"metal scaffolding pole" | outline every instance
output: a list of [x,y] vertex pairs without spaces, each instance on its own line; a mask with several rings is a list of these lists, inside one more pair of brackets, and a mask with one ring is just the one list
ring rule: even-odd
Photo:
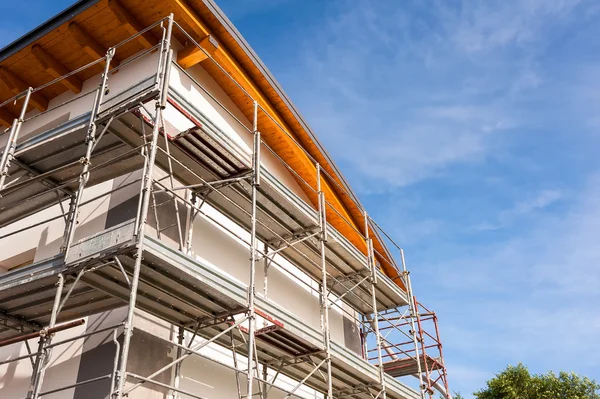
[[124,325],[123,340],[119,370],[117,376],[116,391],[111,394],[118,399],[123,399],[127,372],[127,363],[133,329],[133,323],[139,283],[141,265],[143,254],[143,242],[151,196],[153,188],[153,174],[160,132],[161,115],[166,106],[168,92],[169,72],[171,67],[172,51],[170,44],[173,24],[173,13],[168,17],[166,31],[163,25],[163,39],[161,45],[161,52],[158,67],[158,74],[159,98],[156,104],[156,112],[147,162],[142,180],[142,201],[139,216],[138,229],[136,233],[137,239],[135,258],[129,301],[127,318]]
[[[110,49],[106,56],[106,63],[101,82],[97,88],[86,138],[86,154],[82,161],[83,168],[80,174],[78,190],[70,207],[70,213],[67,219],[64,233],[62,250],[67,260],[69,246],[72,241],[77,221],[77,214],[85,186],[89,178],[89,171],[91,155],[96,141],[96,131],[97,127],[96,120],[104,95],[108,77],[108,69],[115,49]],[[32,399],[37,399],[40,395],[47,363],[51,352],[47,347],[51,344],[52,335],[42,334],[40,338],[37,360],[35,362],[27,398]],[[2,176],[0,180],[0,188],[3,185],[8,165],[14,153],[19,132],[29,100],[33,91],[30,87],[27,92],[21,115],[11,131],[12,135],[9,138],[9,151],[4,154],[2,161]],[[64,283],[64,276],[59,274],[59,280],[48,328],[54,328],[58,314],[61,309],[61,300]]]
[[193,234],[194,222],[196,217],[199,212],[196,209],[197,205],[197,195],[192,191],[191,191],[189,200],[190,204],[186,206],[187,210],[186,221],[186,230],[187,228],[186,241],[184,251],[188,256],[192,255],[193,251]]
[[27,394],[27,399],[37,399],[39,396],[45,374],[46,366],[50,356],[50,349],[46,346],[50,345],[52,338],[52,334],[48,334],[47,331],[55,327],[58,312],[61,300],[64,283],[64,277],[62,273],[58,273],[58,280],[51,316],[48,328],[44,334],[40,334],[38,353],[34,368],[30,382],[29,390]]
[[65,233],[61,250],[64,254],[65,263],[67,261],[71,244],[73,240],[76,227],[79,209],[81,203],[84,190],[89,179],[92,153],[97,142],[96,132],[97,132],[97,119],[106,91],[111,61],[116,50],[112,48],[107,51],[105,66],[101,80],[96,92],[90,118],[86,140],[86,154],[81,160],[83,167],[79,177],[78,188],[69,210],[70,211],[65,228]]
[[[424,364],[425,368],[425,372],[426,384],[424,384],[424,395],[428,394],[430,399],[432,399],[434,393],[432,389],[431,372],[430,374],[429,366],[427,360],[427,353],[426,349],[425,338],[423,335],[423,327],[421,321],[421,317],[417,311],[416,317],[419,331],[419,340],[421,347],[421,351],[422,355],[425,360]],[[423,374],[419,373],[420,378],[422,379],[422,375]]]
[[[176,222],[175,221],[175,226],[170,226],[165,228],[164,231],[171,227],[177,227],[178,240],[179,246],[179,250],[183,251],[186,245],[184,239],[181,223],[179,208],[179,202],[176,196],[170,196],[173,203]],[[171,189],[175,188],[173,173],[172,157],[171,156],[169,146],[169,139],[167,134],[165,132],[164,136],[164,140],[168,169],[168,176]],[[156,219],[157,226],[158,226],[158,216]],[[160,229],[157,227],[157,231],[160,232]],[[170,62],[167,67],[170,68]],[[155,212],[156,210],[156,204],[155,206]],[[158,120],[155,122],[158,123]]]
[[14,157],[14,155],[20,130],[22,126],[33,89],[30,86],[27,90],[22,108],[19,117],[14,120],[9,135],[0,163],[0,193],[4,187],[5,181],[8,175],[8,170],[11,162]]
[[[422,399],[426,399],[426,387],[423,380],[420,351],[419,350],[419,339],[417,336],[417,330],[415,324],[415,318],[418,318],[418,311],[412,289],[409,272],[407,271],[403,249],[399,248],[400,252],[402,268],[402,274],[404,278],[404,282],[407,292],[409,304],[410,317],[409,315],[410,330],[415,348],[415,356],[417,360],[417,366],[420,389],[420,394]],[[426,358],[424,363],[427,363]]]
[[[177,390],[180,386],[182,362],[178,362],[175,366],[174,379],[173,386],[175,389],[173,390],[172,397],[174,399],[178,399],[179,395]],[[179,346],[177,347],[176,356],[178,359],[183,355],[183,351],[182,347],[184,342],[184,334],[185,330],[183,326],[178,326],[178,332],[177,337]]]
[[375,335],[378,359],[379,372],[379,376],[381,387],[381,392],[380,392],[382,399],[386,399],[387,397],[385,378],[385,373],[383,364],[381,338],[379,327],[379,315],[377,306],[376,293],[377,277],[373,243],[369,233],[369,217],[365,210],[364,215],[364,222],[365,236],[367,247],[367,262],[371,272],[370,284],[371,292],[373,317],[372,320],[372,325]]
[[254,100],[254,107],[253,128],[254,140],[252,156],[252,167],[253,173],[252,177],[251,200],[251,226],[250,259],[250,273],[248,289],[248,352],[247,397],[251,398],[253,395],[253,370],[255,366],[258,370],[258,364],[254,365],[255,335],[255,280],[257,256],[257,235],[256,231],[257,219],[257,202],[258,188],[260,184],[260,156],[261,142],[260,133],[258,129],[258,103]]
[[440,361],[442,367],[443,377],[444,391],[445,389],[447,399],[452,399],[448,385],[447,374],[443,352],[443,346],[441,342],[438,324],[437,315],[433,311],[433,318],[435,329],[436,338],[438,342],[439,346]]
[[329,312],[329,298],[327,278],[326,250],[327,234],[326,202],[324,193],[321,186],[321,169],[319,164],[316,165],[317,177],[318,210],[319,212],[319,226],[320,232],[319,239],[319,243],[321,262],[321,271],[322,275],[320,296],[321,314],[321,323],[323,338],[325,349],[325,360],[327,371],[327,394],[326,399],[333,399],[332,368],[330,335]]

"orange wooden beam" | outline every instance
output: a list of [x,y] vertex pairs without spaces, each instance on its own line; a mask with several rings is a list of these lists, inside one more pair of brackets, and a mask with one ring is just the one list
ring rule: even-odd
[[[109,0],[108,6],[130,35],[134,35],[147,28],[139,22],[118,0]],[[137,37],[138,42],[145,48],[152,48],[158,41],[150,31],[147,31]]]
[[[47,52],[40,45],[36,44],[31,49],[32,53],[38,61],[50,76],[56,79],[64,76],[71,72],[71,71],[59,62]],[[76,75],[71,75],[65,78],[64,78],[59,81],[63,86],[77,94],[81,92],[83,83]]]
[[[71,22],[68,27],[68,31],[73,38],[75,39],[82,49],[85,52],[89,55],[95,60],[102,58],[106,55],[107,49],[99,43],[87,32],[76,22]],[[119,60],[114,57],[111,63],[113,67],[119,65]],[[104,65],[104,62],[101,63]]]
[[[0,67],[0,79],[11,91],[14,95],[21,93],[29,88],[29,86],[13,73],[5,67]],[[30,100],[30,104],[43,113],[48,107],[48,100],[40,92],[36,92],[31,95]]]
[[179,51],[177,57],[177,61],[182,67],[186,69],[207,59],[208,57],[207,53],[213,55],[218,48],[218,44],[212,36],[208,35],[197,43],[207,52],[205,52],[200,49],[193,43],[187,43],[184,48]]

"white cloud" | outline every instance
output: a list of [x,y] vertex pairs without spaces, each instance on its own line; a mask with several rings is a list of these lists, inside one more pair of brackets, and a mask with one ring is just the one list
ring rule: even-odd
[[568,17],[570,12],[577,6],[579,0],[540,0],[516,1],[500,1],[484,2],[463,0],[458,8],[442,1],[437,3],[442,22],[450,36],[451,40],[461,49],[470,54],[484,51],[489,52],[511,45],[524,46],[538,41],[540,34],[547,25]]
[[552,189],[544,190],[539,193],[534,197],[523,201],[518,202],[515,207],[510,213],[520,215],[529,213],[532,211],[544,208],[562,198],[563,194],[560,190]]
[[528,198],[519,200],[509,209],[504,210],[498,213],[496,220],[481,223],[473,228],[477,231],[488,231],[501,229],[509,226],[520,219],[530,217],[547,207],[563,199],[566,195],[563,191],[556,189],[546,189],[539,192],[535,195]]

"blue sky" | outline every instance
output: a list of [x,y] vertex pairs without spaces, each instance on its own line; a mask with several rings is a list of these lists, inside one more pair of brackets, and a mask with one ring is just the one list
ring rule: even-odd
[[[535,372],[567,370],[600,379],[600,245],[600,158],[600,4],[594,1],[544,0],[511,1],[447,1],[345,0],[317,1],[267,0],[231,0],[218,2],[273,73],[318,134],[368,209],[404,246],[417,297],[438,312],[451,387],[467,397],[508,364],[525,363]],[[37,1],[0,4],[0,45],[5,45],[68,5],[71,1]]]

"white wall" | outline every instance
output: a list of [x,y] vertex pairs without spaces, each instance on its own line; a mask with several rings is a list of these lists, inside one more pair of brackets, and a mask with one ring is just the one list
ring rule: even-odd
[[[85,358],[85,353],[103,344],[111,357],[117,349],[113,342],[113,329],[92,335],[84,339],[79,339],[57,346],[52,350],[42,388],[42,392],[74,384],[79,380],[103,376],[112,372],[112,359],[107,364],[105,356],[96,369],[91,371],[92,375],[82,378],[80,374],[83,369],[88,372],[95,367],[94,353]],[[25,398],[28,391],[32,368],[31,363],[27,360],[0,365],[0,398],[12,399]],[[102,314],[84,318],[85,324],[56,334],[53,339],[53,344],[88,333],[122,323],[126,317],[126,308],[120,308]],[[149,333],[165,341],[166,348],[171,335],[171,326],[164,322],[142,311],[136,311],[132,344],[134,348],[144,347],[144,333]],[[135,350],[129,355],[128,371],[140,374],[149,374],[146,370],[140,371],[144,366],[153,371],[157,368],[148,355],[149,351]],[[133,399],[163,399],[165,395],[157,391],[156,387],[148,384],[136,389],[129,397]],[[0,349],[0,361],[4,361],[27,354],[26,343],[18,343]],[[74,388],[43,396],[50,399],[74,398]],[[33,339],[28,342],[33,351],[37,350],[38,340]],[[117,328],[118,341],[122,344],[123,328]],[[161,359],[165,364],[171,361],[168,356],[170,352],[166,351]],[[98,392],[98,383],[86,386],[92,391]],[[126,389],[132,385],[133,381],[127,381]],[[106,380],[102,387],[106,388]]]
[[[5,259],[30,250],[35,249],[34,261],[37,262],[51,257],[58,254],[61,248],[65,224],[63,217],[59,218],[2,239],[0,243],[0,258]],[[110,196],[104,196],[80,207],[79,222],[75,231],[74,241],[104,230]],[[0,235],[8,234],[26,227],[49,220],[61,214],[61,210],[58,204],[39,213],[30,216],[0,229]],[[82,202],[92,199],[108,191],[112,186],[112,182],[105,182],[84,190]],[[65,201],[62,206],[68,211],[69,201]],[[0,274],[5,270],[0,269]]]
[[[205,356],[218,360],[218,362],[197,356],[191,356],[182,361],[181,375],[179,387],[183,390],[208,398],[238,398],[237,391],[236,375],[232,368],[234,364],[232,352],[216,345],[209,345],[199,351]],[[289,391],[293,390],[298,382],[280,374],[277,378],[273,388],[266,386],[269,390],[269,399],[283,399],[287,395],[280,388]],[[322,398],[322,395],[305,386],[297,390],[296,394],[309,399]],[[243,395],[247,394],[246,383],[246,374],[239,374],[240,389]],[[238,368],[247,369],[247,357],[237,355]],[[269,368],[267,372],[267,379],[271,382],[277,370]],[[254,393],[258,392],[261,382],[254,380]],[[202,343],[203,339],[195,339],[193,346]],[[181,398],[191,398],[183,394]],[[173,355],[174,359],[176,355],[175,349]],[[261,379],[262,377],[262,365],[261,367]]]
[[[43,386],[43,391],[59,388],[76,383],[82,344],[79,340],[70,344],[57,347],[52,351]],[[14,362],[0,366],[0,397],[10,399],[23,398],[27,395],[32,369],[30,360],[23,360],[18,362]],[[0,349],[0,362],[28,354],[25,342],[5,347]],[[55,335],[55,342],[82,334],[86,331],[86,326],[79,326],[67,331],[60,332]],[[72,389],[45,396],[43,398],[54,399],[70,398],[74,395]],[[38,339],[33,339],[28,341],[31,348],[35,353],[38,346]]]

